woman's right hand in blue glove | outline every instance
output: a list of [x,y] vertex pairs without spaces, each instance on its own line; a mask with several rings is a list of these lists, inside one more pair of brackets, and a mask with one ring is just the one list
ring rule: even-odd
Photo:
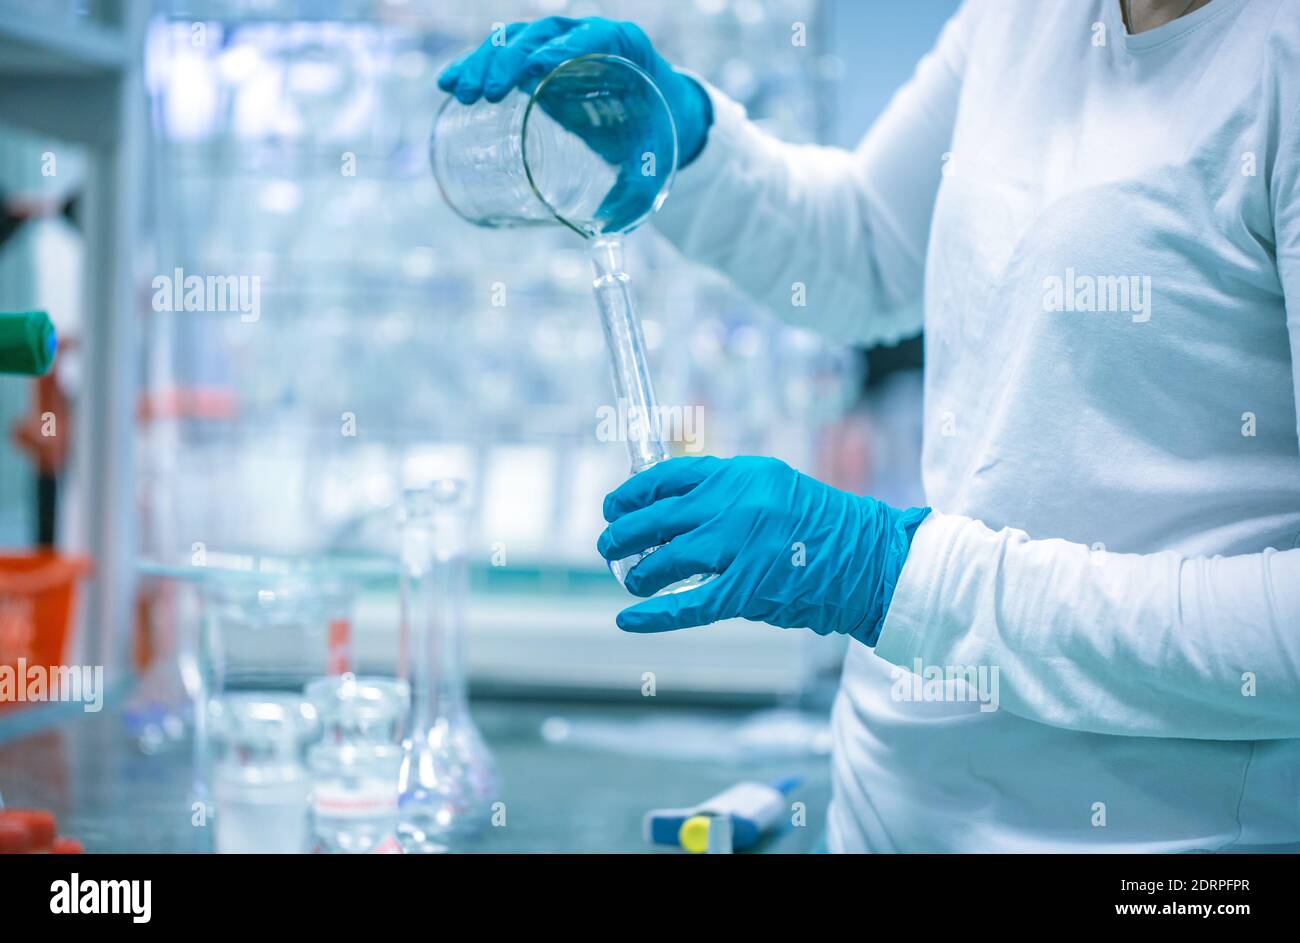
[[713,112],[707,93],[697,82],[672,67],[655,50],[645,33],[636,24],[597,17],[581,18],[549,17],[530,23],[514,23],[488,36],[476,50],[450,64],[439,77],[438,86],[468,106],[481,98],[493,103],[502,100],[512,89],[540,79],[563,62],[586,54],[601,53],[622,56],[648,72],[666,99],[678,131],[679,165],[684,167],[702,151]]

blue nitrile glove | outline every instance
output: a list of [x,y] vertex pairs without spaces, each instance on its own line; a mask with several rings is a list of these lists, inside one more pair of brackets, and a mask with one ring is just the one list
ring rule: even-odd
[[601,53],[621,56],[641,67],[649,74],[666,99],[677,129],[679,149],[678,167],[684,167],[702,151],[712,119],[712,106],[707,94],[696,81],[676,70],[656,52],[647,36],[636,24],[593,17],[578,19],[550,16],[531,23],[512,23],[504,29],[504,44],[495,45],[491,34],[476,50],[448,66],[438,78],[438,86],[468,106],[482,97],[491,102],[499,102],[516,86],[529,90],[533,84],[563,62],[582,55]]
[[704,624],[737,616],[783,627],[808,627],[819,634],[844,633],[870,646],[876,643],[915,530],[930,508],[897,509],[871,498],[852,495],[805,476],[777,459],[760,457],[670,459],[632,476],[604,500],[604,515],[609,524],[598,540],[597,549],[608,560],[621,559],[663,544],[633,567],[624,584],[636,596],[650,596],[662,588],[697,573],[718,573],[719,578],[696,588],[650,599],[622,611],[616,619],[620,628],[637,632],[656,632]]

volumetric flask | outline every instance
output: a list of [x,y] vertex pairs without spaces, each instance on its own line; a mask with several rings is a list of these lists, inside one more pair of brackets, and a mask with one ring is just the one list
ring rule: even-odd
[[[564,62],[534,85],[512,91],[496,105],[481,99],[468,107],[450,96],[437,114],[430,146],[432,168],[444,198],[459,215],[479,226],[500,227],[561,223],[586,238],[595,276],[593,283],[611,363],[617,407],[629,415],[627,444],[633,474],[672,456],[661,434],[660,413],[646,366],[643,340],[629,277],[623,270],[622,234],[632,231],[663,203],[671,187],[677,164],[677,136],[670,109],[650,77],[636,65],[618,56],[588,55]],[[610,568],[620,582],[642,555],[615,562]],[[710,577],[696,576],[667,588],[665,592],[691,588]]]
[[399,671],[408,678],[413,699],[398,778],[399,808],[398,839],[406,853],[435,853],[451,850],[454,842],[480,832],[488,823],[490,801],[495,797],[495,775],[491,757],[469,718],[453,634],[460,629],[466,588],[461,576],[464,559],[463,482],[445,478],[428,487],[405,490],[401,508],[401,649]]

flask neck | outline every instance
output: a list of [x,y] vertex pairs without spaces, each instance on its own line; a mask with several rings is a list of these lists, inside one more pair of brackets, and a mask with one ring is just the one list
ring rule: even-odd
[[590,239],[588,247],[594,274],[593,287],[609,356],[619,434],[626,442],[631,470],[635,473],[668,458],[670,454],[662,436],[660,412],[646,362],[645,344],[629,277],[623,270],[623,242],[617,235],[605,235]]

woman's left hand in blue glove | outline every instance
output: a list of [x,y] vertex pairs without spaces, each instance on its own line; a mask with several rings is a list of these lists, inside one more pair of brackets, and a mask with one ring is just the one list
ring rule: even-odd
[[624,586],[635,595],[649,597],[665,587],[697,573],[717,573],[719,578],[693,589],[652,598],[618,613],[618,627],[633,632],[659,632],[740,617],[784,627],[807,627],[820,634],[845,633],[870,646],[876,643],[914,533],[930,508],[897,509],[871,498],[852,495],[801,474],[777,459],[759,457],[670,459],[634,475],[605,498],[604,515],[609,524],[598,540],[597,549],[608,560],[619,560],[659,546],[631,569]]

